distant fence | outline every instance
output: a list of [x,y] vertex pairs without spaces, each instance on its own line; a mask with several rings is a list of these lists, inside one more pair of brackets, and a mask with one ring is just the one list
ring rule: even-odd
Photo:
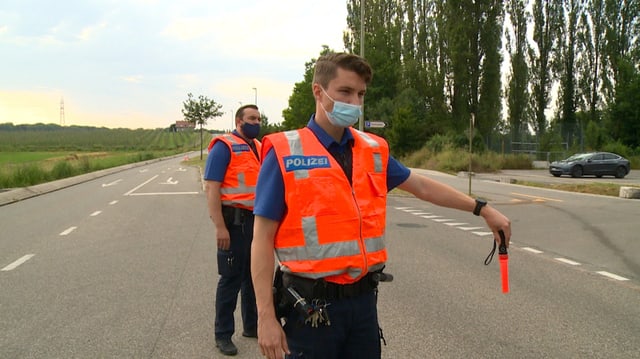
[[532,161],[538,160],[539,161],[544,161],[551,162],[557,160],[563,159],[566,157],[568,150],[568,146],[567,142],[561,143],[565,150],[563,151],[538,151],[538,143],[526,142],[511,142],[510,152],[515,153],[528,154]]

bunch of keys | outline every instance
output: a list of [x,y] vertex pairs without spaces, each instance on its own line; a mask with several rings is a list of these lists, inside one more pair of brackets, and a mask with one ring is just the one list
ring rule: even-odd
[[318,328],[319,324],[323,324],[329,327],[331,324],[328,313],[326,309],[328,305],[324,300],[314,299],[312,303],[312,307],[315,308],[305,320],[305,324],[310,324],[314,328]]

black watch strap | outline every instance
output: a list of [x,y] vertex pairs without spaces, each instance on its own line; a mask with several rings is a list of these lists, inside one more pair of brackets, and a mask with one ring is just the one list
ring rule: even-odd
[[482,199],[476,199],[476,205],[473,211],[473,214],[477,216],[479,216],[482,208],[487,205],[487,201]]

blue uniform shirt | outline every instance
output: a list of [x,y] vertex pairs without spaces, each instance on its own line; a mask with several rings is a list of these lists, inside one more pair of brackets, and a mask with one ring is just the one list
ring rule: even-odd
[[[276,156],[271,148],[268,153],[264,157],[259,174],[256,190],[256,196],[254,204],[254,214],[277,221],[279,221],[283,218],[285,211],[284,182]],[[345,131],[340,143],[338,143],[315,122],[314,114],[306,126],[312,131],[324,147],[328,149],[332,146],[337,146],[343,151],[346,146],[354,140],[350,131]],[[409,177],[410,170],[395,159],[390,154],[387,171],[387,187],[389,191],[401,184]]]

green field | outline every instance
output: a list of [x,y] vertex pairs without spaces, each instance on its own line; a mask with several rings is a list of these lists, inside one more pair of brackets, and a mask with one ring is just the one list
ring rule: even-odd
[[[142,129],[114,129],[72,126],[66,127],[54,125],[24,125],[0,124],[0,189],[28,186],[125,164],[163,157],[200,149],[200,133],[192,131],[184,132],[170,132],[165,129],[146,130]],[[204,146],[208,143],[211,135],[205,131],[203,138]]]

